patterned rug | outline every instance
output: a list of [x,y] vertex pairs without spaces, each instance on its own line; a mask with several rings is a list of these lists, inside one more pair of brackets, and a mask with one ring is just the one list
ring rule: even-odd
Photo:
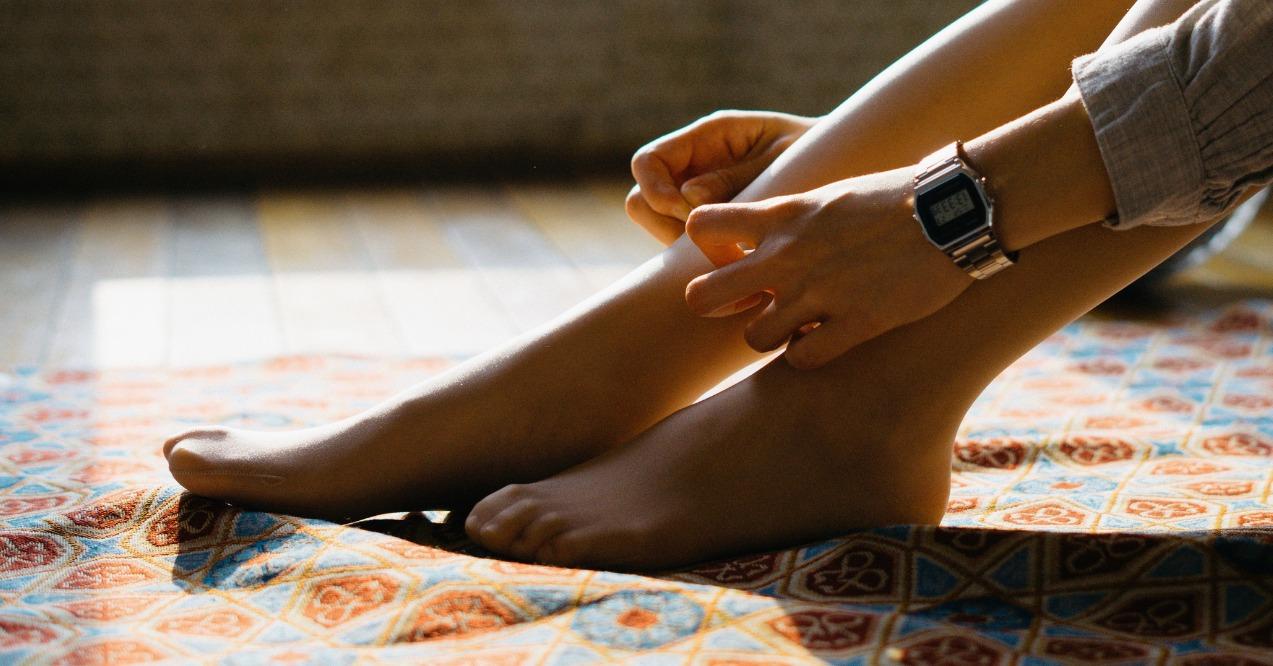
[[1073,663],[1273,664],[1273,328],[1273,303],[1250,302],[1157,325],[1087,319],[1058,333],[1005,373],[979,400],[954,445],[955,488],[941,528],[890,527],[650,577],[510,563],[477,553],[453,527],[416,515],[353,527],[238,509],[183,494],[167,474],[157,448],[163,434],[184,424],[207,421],[266,428],[296,428],[347,414],[450,364],[446,361],[292,357],[251,365],[179,371],[85,372],[19,368],[0,375],[0,663],[117,664],[166,660],[233,664],[402,661],[437,664],[597,663],[692,664],[889,663],[928,664]]

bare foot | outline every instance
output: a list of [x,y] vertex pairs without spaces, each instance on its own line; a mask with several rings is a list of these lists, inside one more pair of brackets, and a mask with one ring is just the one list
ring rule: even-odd
[[780,360],[723,393],[674,414],[623,447],[540,482],[505,487],[477,504],[464,525],[471,538],[495,552],[550,564],[626,569],[667,568],[734,553],[791,545],[863,527],[902,523],[937,523],[943,514],[949,488],[950,446],[964,410],[945,400],[924,400],[927,382],[889,381],[889,374],[908,375],[905,368],[881,368],[883,355],[868,352],[829,370],[801,374]]
[[706,261],[693,245],[684,239],[602,293],[543,328],[407,392],[370,411],[328,426],[293,432],[265,433],[212,427],[192,430],[169,439],[164,448],[173,477],[189,490],[202,495],[269,510],[341,520],[394,511],[449,507],[478,499],[506,484],[540,479],[585,460],[632,437],[684,405],[757,356],[746,347],[741,334],[747,316],[707,319],[692,315],[683,301],[684,284],[705,270]]
[[462,368],[435,381],[425,383],[365,413],[329,425],[297,431],[261,432],[217,427],[196,428],[174,436],[163,445],[174,478],[193,493],[249,506],[335,520],[348,520],[390,511],[447,507],[474,500],[512,480],[540,478],[591,457],[615,441],[601,421],[566,418],[560,404],[551,404],[552,391],[528,392],[513,389],[516,370],[477,372]]

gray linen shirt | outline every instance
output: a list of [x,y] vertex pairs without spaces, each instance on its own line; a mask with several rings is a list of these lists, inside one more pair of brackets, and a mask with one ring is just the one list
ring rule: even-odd
[[1117,206],[1117,217],[1106,222],[1118,230],[1141,225],[1182,225],[1212,220],[1230,211],[1250,191],[1273,181],[1273,0],[1202,0],[1172,25],[1148,30],[1118,44],[1073,61],[1074,80],[1093,123],[1101,155],[1108,172]]

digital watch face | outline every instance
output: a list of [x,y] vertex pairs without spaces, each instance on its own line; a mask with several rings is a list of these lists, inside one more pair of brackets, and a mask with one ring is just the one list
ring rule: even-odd
[[985,204],[972,178],[965,174],[959,173],[933,188],[918,195],[916,199],[916,208],[925,229],[933,242],[943,246],[964,236],[983,225],[987,217]]

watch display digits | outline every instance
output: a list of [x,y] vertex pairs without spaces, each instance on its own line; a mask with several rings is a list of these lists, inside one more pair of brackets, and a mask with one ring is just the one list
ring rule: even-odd
[[930,211],[937,225],[943,225],[970,211],[975,208],[971,195],[965,190],[960,190],[955,193],[932,205]]

